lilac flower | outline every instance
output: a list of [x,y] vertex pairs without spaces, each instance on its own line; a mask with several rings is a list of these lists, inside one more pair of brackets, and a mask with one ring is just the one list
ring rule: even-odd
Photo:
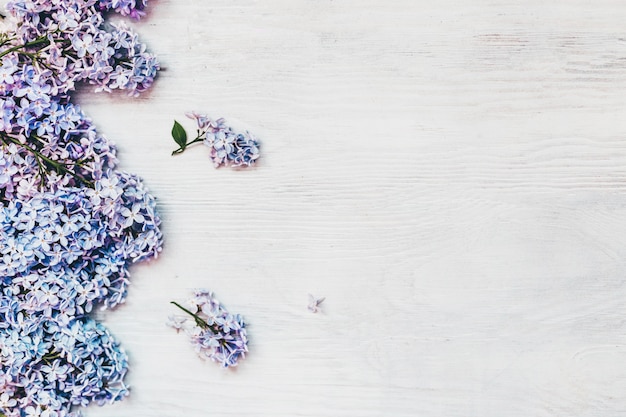
[[309,298],[309,302],[307,308],[307,309],[313,313],[317,313],[321,310],[320,305],[324,302],[325,298],[326,297],[318,298],[315,297],[311,294],[308,295]]
[[145,0],[100,0],[100,8],[103,10],[109,9],[113,9],[119,13],[124,16],[130,16],[135,19],[139,19],[141,17],[145,14],[143,11],[145,9],[147,1]]
[[188,319],[185,317],[170,315],[168,318],[167,325],[173,328],[178,331],[179,331],[184,329],[184,325]]
[[16,404],[17,403],[16,399],[12,398],[7,392],[0,394],[0,409],[2,409],[13,408]]
[[224,367],[232,367],[237,366],[239,360],[243,358],[248,351],[247,343],[247,333],[243,319],[240,315],[233,315],[228,312],[213,295],[213,293],[205,290],[196,290],[188,303],[188,308],[175,302],[171,302],[188,315],[182,316],[171,315],[168,320],[168,325],[178,331],[183,330],[189,335],[195,350],[200,357],[220,363]]
[[121,215],[125,218],[123,226],[125,228],[132,226],[135,223],[143,223],[145,219],[140,212],[142,208],[140,204],[135,204],[130,208],[122,208]]
[[247,131],[243,133],[237,132],[231,127],[227,125],[225,119],[221,118],[216,120],[211,119],[207,116],[194,112],[185,114],[190,118],[196,121],[198,132],[197,137],[191,141],[187,143],[187,135],[184,129],[178,122],[175,122],[172,132],[173,139],[180,147],[171,154],[181,153],[190,145],[199,142],[203,142],[210,149],[209,154],[213,163],[216,168],[221,166],[244,167],[248,167],[254,165],[259,157],[259,141]]
[[120,25],[105,26],[102,11],[109,10],[138,19],[144,12],[146,0],[10,0],[7,7],[14,24],[12,33],[3,35],[0,51],[0,254],[0,413],[8,417],[42,416],[51,417],[78,417],[79,413],[72,407],[107,403],[121,399],[129,393],[124,379],[128,366],[126,354],[106,328],[88,316],[94,307],[112,308],[125,301],[129,279],[128,267],[135,262],[156,257],[161,249],[162,236],[154,198],[136,176],[118,171],[115,147],[99,134],[91,121],[72,100],[71,94],[76,82],[86,81],[105,91],[119,88],[134,96],[151,86],[159,65],[132,31]]
[[248,132],[242,133],[235,133],[233,129],[229,127],[218,128],[214,131],[208,130],[205,134],[204,142],[210,149],[210,155],[216,168],[223,165],[237,166],[250,166],[254,164],[259,156],[259,144],[257,139]]

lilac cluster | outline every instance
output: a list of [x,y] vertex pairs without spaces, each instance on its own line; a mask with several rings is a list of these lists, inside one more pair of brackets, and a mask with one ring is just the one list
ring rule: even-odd
[[190,144],[202,141],[210,150],[210,157],[216,168],[221,166],[244,167],[248,167],[253,165],[259,157],[259,143],[258,139],[248,132],[237,132],[230,126],[226,125],[226,120],[222,118],[215,120],[209,118],[205,115],[198,114],[194,112],[186,115],[197,122],[198,136],[192,141],[186,144],[186,134],[180,125],[176,122],[172,134],[180,148],[174,151],[174,154],[182,152]]
[[39,192],[29,199],[13,198],[0,208],[0,273],[3,292],[20,303],[20,307],[30,307],[49,316],[61,312],[81,315],[90,312],[94,304],[102,303],[107,307],[113,307],[124,300],[128,283],[127,263],[151,257],[159,251],[161,236],[158,226],[159,220],[155,212],[155,200],[136,177],[122,172],[111,172],[109,176],[95,181],[94,188],[61,189],[54,192]]
[[73,408],[94,402],[101,404],[119,400],[129,393],[123,379],[127,370],[127,356],[108,330],[88,316],[95,307],[111,308],[125,301],[129,279],[128,267],[135,262],[156,257],[161,249],[160,221],[155,210],[155,200],[136,176],[116,170],[116,148],[102,136],[69,95],[78,81],[96,84],[98,91],[125,90],[133,95],[142,92],[152,84],[158,65],[133,32],[120,26],[105,25],[101,12],[111,10],[137,18],[143,14],[146,0],[12,0],[7,7],[14,22],[12,32],[0,35],[0,263],[0,413],[8,417],[62,417],[80,415]]
[[247,342],[247,333],[243,319],[239,314],[233,315],[228,312],[213,295],[213,293],[205,290],[196,290],[188,303],[188,309],[175,302],[171,302],[187,314],[186,316],[173,315],[169,317],[168,325],[174,328],[178,331],[183,330],[190,336],[191,342],[199,356],[204,359],[209,359],[219,363],[224,367],[235,367],[238,363],[239,359],[244,358],[248,351]]
[[110,10],[112,9],[124,16],[129,16],[134,19],[138,19],[145,15],[144,10],[147,4],[147,0],[101,0],[99,3],[99,8],[101,11]]
[[63,416],[76,417],[81,414],[68,411],[71,405],[87,405],[93,401],[101,405],[124,398],[128,391],[123,379],[127,368],[127,356],[105,327],[90,318],[83,317],[57,316],[52,318],[20,311],[16,314],[16,306],[8,304],[5,296],[1,307],[7,321],[2,323],[3,330],[1,358],[3,371],[0,375],[0,406],[7,417]]
[[[5,45],[9,46],[0,56],[11,56],[2,65],[0,90],[15,96],[13,105],[23,108],[22,98],[27,97],[27,104],[33,104],[40,95],[55,96],[66,93],[74,88],[75,82],[86,81],[97,86],[96,91],[124,90],[133,96],[151,87],[159,65],[154,55],[146,52],[145,45],[139,42],[137,34],[121,24],[105,23],[101,11],[112,9],[122,14],[139,18],[143,13],[146,1],[123,0],[13,0],[7,6],[11,14],[16,20],[13,37],[4,37]],[[20,60],[14,54],[4,53],[19,46],[34,62],[24,65],[15,65]],[[45,109],[25,107],[26,115],[39,119]]]

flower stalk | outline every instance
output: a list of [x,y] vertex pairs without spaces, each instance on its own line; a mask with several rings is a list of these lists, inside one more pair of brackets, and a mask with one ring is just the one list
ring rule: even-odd
[[86,163],[79,161],[75,161],[65,162],[53,160],[32,147],[5,133],[0,132],[0,140],[7,146],[12,143],[25,149],[33,154],[36,160],[41,180],[41,187],[45,186],[47,170],[46,168],[50,168],[59,175],[63,175],[67,174],[91,188],[94,188],[94,183],[71,169],[68,167],[73,166],[84,167]]
[[176,306],[183,311],[193,317],[196,323],[199,327],[213,331],[207,322],[196,314],[192,312],[178,303],[174,301],[171,301],[171,305],[172,304]]

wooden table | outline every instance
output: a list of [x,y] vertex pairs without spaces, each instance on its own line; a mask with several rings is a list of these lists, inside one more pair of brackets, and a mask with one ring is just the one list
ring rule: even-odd
[[[104,133],[118,144],[122,167],[142,176],[159,200],[166,243],[159,261],[135,267],[127,305],[100,315],[131,356],[131,397],[118,405],[88,409],[87,417],[544,417],[626,417],[626,3],[615,0],[506,1],[502,0],[151,0],[149,17],[134,27],[162,61],[163,70],[153,90],[137,100],[120,95],[93,95],[86,87],[75,97]],[[193,287],[211,288],[230,311],[242,313],[249,324],[250,355],[234,372],[197,358],[185,337],[164,326],[168,315],[176,311],[169,300],[184,300]],[[190,109],[222,117],[262,138],[262,158],[257,168],[248,170],[213,169],[203,145],[172,158],[170,130],[175,118],[192,131],[194,124],[183,116]],[[328,297],[320,314],[307,312],[307,293]]]

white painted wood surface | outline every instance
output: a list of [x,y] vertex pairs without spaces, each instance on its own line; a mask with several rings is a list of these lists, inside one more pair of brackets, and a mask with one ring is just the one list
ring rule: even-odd
[[[134,268],[128,304],[102,317],[130,353],[132,396],[121,404],[88,410],[88,417],[199,417],[209,416],[266,417],[461,417],[626,416],[626,3],[615,0],[504,1],[498,0],[154,0],[147,19],[135,26],[165,68],[152,92],[138,99],[81,92],[77,98],[105,134],[119,145],[123,167],[142,176],[159,199],[166,244],[160,260]],[[181,300],[195,287],[211,288],[231,311],[243,313],[250,325],[251,354],[234,373],[198,360],[185,338],[165,326],[172,299]],[[256,133],[263,141],[261,164],[253,171],[213,170],[203,146],[173,158],[169,131],[175,118],[192,128],[182,114],[191,109],[223,117]],[[306,311],[308,292],[327,297],[320,315]]]

